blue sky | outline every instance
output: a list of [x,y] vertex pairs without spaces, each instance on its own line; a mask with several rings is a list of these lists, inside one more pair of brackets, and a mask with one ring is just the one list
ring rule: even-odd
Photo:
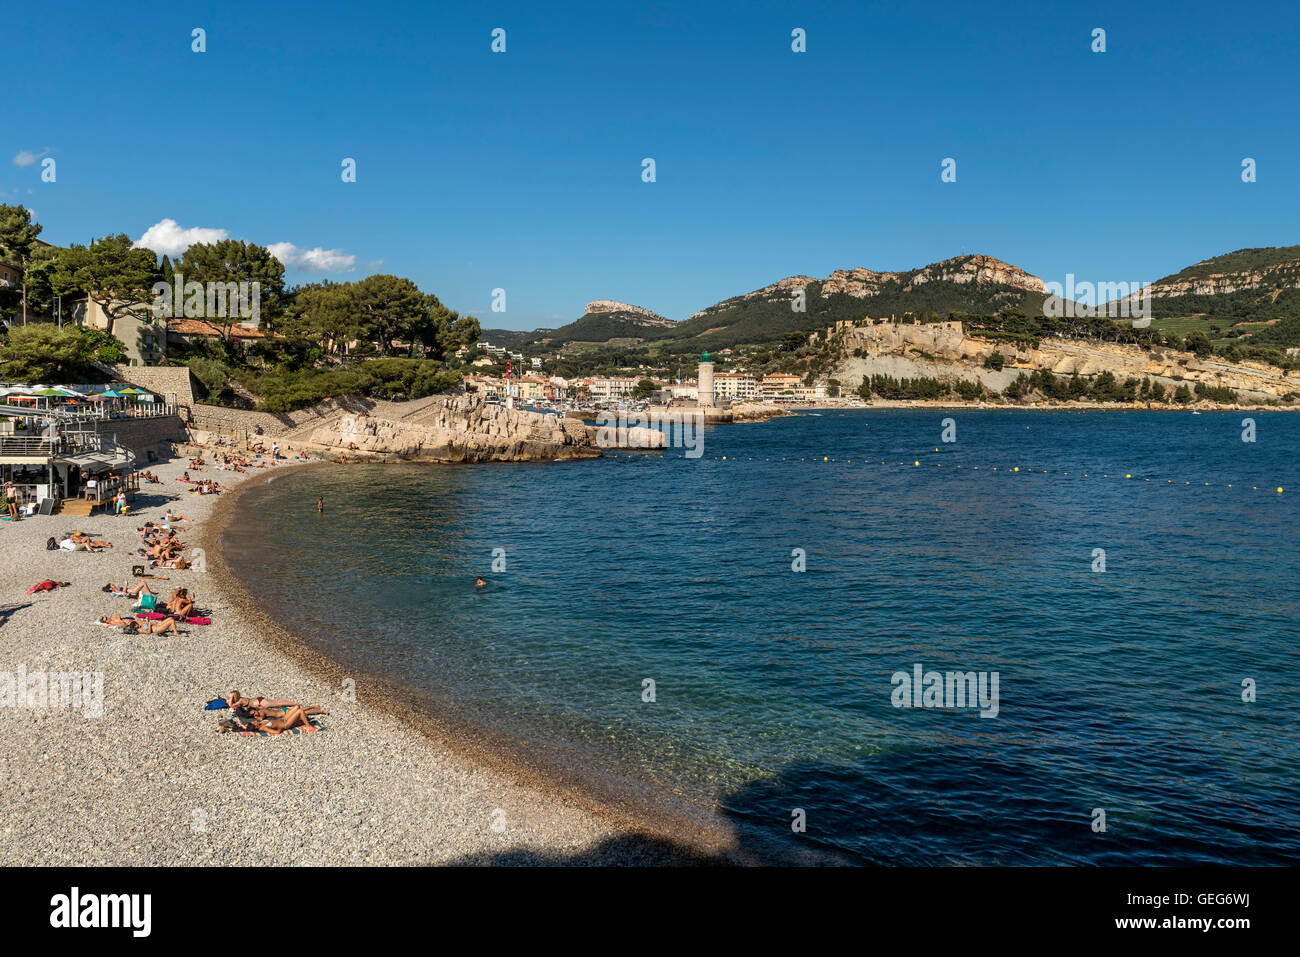
[[[377,271],[404,275],[489,327],[530,328],[571,322],[594,297],[625,300],[677,318],[794,273],[822,276],[837,268],[906,269],[966,252],[994,254],[1050,281],[1150,281],[1212,255],[1242,247],[1300,244],[1300,61],[1293,47],[1300,15],[1294,5],[970,3],[880,4],[451,4],[222,3],[154,4],[16,4],[6,11],[6,99],[0,199],[34,208],[50,242],[65,244],[116,231],[138,238],[164,219],[265,244],[292,243],[290,279],[356,279]],[[57,182],[42,183],[40,157],[55,158]],[[939,181],[945,157],[957,160],[957,183]],[[1257,160],[1258,182],[1240,181],[1244,157]],[[339,179],[343,157],[357,160],[357,182]],[[190,52],[194,27],[206,29],[207,53]],[[806,29],[807,53],[791,52],[791,30]],[[490,312],[491,290],[506,289],[506,313]],[[506,53],[489,50],[495,27],[506,29]],[[655,158],[657,182],[641,182],[644,157]],[[1095,27],[1106,29],[1106,53],[1090,51]]]

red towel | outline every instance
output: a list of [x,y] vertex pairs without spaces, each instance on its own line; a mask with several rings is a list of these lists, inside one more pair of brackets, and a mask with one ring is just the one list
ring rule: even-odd
[[[182,620],[181,623],[192,625],[207,625],[211,624],[211,618],[200,616],[193,616]],[[164,620],[170,616],[162,613],[150,611],[141,613],[138,617],[145,618],[151,620]]]

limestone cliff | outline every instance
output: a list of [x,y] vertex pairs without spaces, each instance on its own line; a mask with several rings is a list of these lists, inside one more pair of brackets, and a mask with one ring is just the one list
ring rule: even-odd
[[602,454],[590,429],[574,420],[496,406],[470,395],[446,396],[426,405],[418,415],[397,420],[368,415],[343,415],[312,431],[309,441],[312,448],[334,455],[365,460],[388,460],[450,462],[528,461],[596,457]]
[[[924,324],[897,324],[883,321],[843,329],[841,357],[828,378],[837,378],[846,391],[855,391],[865,377],[878,374],[901,378],[929,377],[951,382],[962,380],[977,382],[998,393],[1021,373],[1042,370],[1066,377],[1076,374],[1088,379],[1109,370],[1118,380],[1146,377],[1170,387],[1201,383],[1236,390],[1244,403],[1280,399],[1300,392],[1300,373],[1286,373],[1274,366],[1250,361],[1231,363],[1212,357],[1200,359],[1191,353],[1163,348],[1147,351],[1135,345],[1080,340],[1042,339],[1036,348],[1026,344],[969,336],[959,321]],[[984,361],[997,351],[1006,359],[1001,371],[984,368]]]

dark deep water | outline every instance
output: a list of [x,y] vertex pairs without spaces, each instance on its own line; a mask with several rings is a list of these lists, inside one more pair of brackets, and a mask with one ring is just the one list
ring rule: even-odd
[[[1300,863],[1300,685],[1296,675],[1300,417],[1295,414],[859,410],[710,428],[699,460],[676,449],[571,463],[468,466],[355,466],[288,473],[246,493],[245,520],[225,533],[230,562],[253,594],[314,646],[358,670],[383,673],[425,691],[437,706],[517,736],[591,773],[635,779],[719,809],[747,832],[832,848],[856,861],[889,864],[1117,864]],[[894,708],[891,674],[926,669],[999,673],[998,716],[983,719],[975,708]],[[940,443],[941,419],[954,418],[958,442]],[[1244,417],[1256,419],[1258,441],[1240,441]],[[807,833],[791,832],[793,809],[806,812]],[[792,549],[804,549],[807,571],[792,571]],[[505,549],[505,572],[493,572],[493,549]],[[1106,832],[1091,829],[1096,808],[1106,811]],[[1257,701],[1242,701],[1244,680],[1255,681]],[[642,701],[644,679],[654,680],[656,701]],[[1094,571],[1094,549],[1105,549],[1106,571]]]

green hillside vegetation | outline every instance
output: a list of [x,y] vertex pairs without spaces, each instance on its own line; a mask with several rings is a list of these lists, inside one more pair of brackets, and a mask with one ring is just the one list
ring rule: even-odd
[[1300,246],[1268,247],[1241,249],[1197,263],[1159,281],[1161,282],[1204,278],[1211,275],[1240,272],[1254,272],[1283,263],[1295,262],[1300,265]]
[[500,329],[483,329],[480,335],[481,341],[487,342],[494,346],[500,345],[513,350],[517,350],[543,336],[550,334],[553,330],[543,329],[528,331]]
[[556,345],[572,341],[585,342],[606,342],[612,339],[631,339],[640,340],[663,337],[674,332],[672,328],[647,322],[647,318],[631,311],[617,311],[586,314],[577,320],[564,326],[533,336],[529,341],[535,343],[549,340]]
[[841,293],[822,297],[822,281],[810,282],[806,288],[806,312],[793,312],[789,297],[773,300],[735,298],[716,305],[700,315],[680,323],[670,334],[676,342],[702,349],[717,349],[739,345],[779,342],[790,332],[810,333],[840,320],[859,319],[867,315],[878,316],[911,314],[917,321],[939,321],[947,319],[955,312],[996,312],[1009,308],[1041,312],[1044,295],[1004,285],[988,283],[971,284],[942,281],[928,282],[911,289],[905,288],[917,271],[903,274],[899,279],[883,283],[879,294],[866,299]]

